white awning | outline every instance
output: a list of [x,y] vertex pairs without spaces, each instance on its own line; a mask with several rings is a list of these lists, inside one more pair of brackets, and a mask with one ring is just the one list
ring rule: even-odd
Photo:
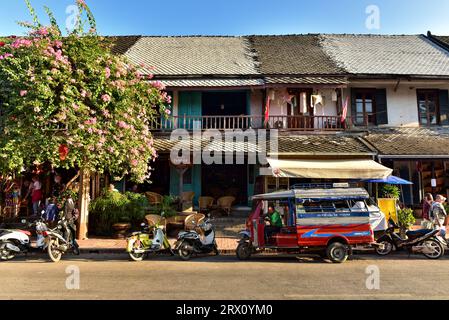
[[324,179],[345,179],[349,180],[356,179],[384,179],[391,175],[393,170],[386,167],[372,160],[283,160],[268,158],[268,161],[275,177],[301,178]]

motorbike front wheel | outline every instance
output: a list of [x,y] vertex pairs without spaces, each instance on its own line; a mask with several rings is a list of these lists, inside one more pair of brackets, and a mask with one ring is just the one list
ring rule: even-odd
[[180,246],[178,250],[178,253],[182,260],[187,261],[191,259],[193,253],[191,249],[191,247],[187,242],[183,242]]
[[58,262],[61,260],[63,252],[58,249],[59,247],[59,243],[58,239],[50,239],[48,247],[48,255],[52,262]]
[[393,250],[394,249],[394,245],[391,241],[385,240],[379,242],[378,243],[383,245],[384,247],[382,250],[380,247],[376,247],[376,249],[375,250],[378,255],[383,256],[389,255]]
[[6,261],[14,259],[15,255],[15,254],[10,251],[7,247],[7,244],[11,243],[12,244],[10,241],[0,242],[0,260],[2,260]]
[[434,239],[430,239],[425,241],[424,241],[423,245],[432,251],[431,253],[423,253],[424,255],[425,256],[430,259],[438,259],[444,255],[444,250],[443,246],[436,240]]
[[236,250],[236,254],[238,259],[241,260],[248,260],[251,256],[252,250],[251,246],[249,242],[243,242],[239,244]]
[[143,251],[143,245],[141,241],[137,246],[135,245],[134,244],[133,250],[129,252],[129,255],[132,260],[138,262],[142,261],[145,258],[146,254],[146,253],[139,252],[139,253],[134,252],[134,250],[141,251]]

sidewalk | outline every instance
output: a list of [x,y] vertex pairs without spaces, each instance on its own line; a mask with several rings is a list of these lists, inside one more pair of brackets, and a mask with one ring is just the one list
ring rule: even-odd
[[[126,253],[126,240],[118,239],[103,239],[94,238],[86,240],[78,240],[82,253]],[[237,239],[233,238],[216,238],[217,244],[219,249],[221,253],[225,254],[230,253],[228,254],[234,253],[237,246]],[[172,246],[176,240],[174,239],[169,239]]]

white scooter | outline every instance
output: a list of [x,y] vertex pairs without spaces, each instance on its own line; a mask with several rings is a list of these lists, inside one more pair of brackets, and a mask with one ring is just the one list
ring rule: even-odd
[[[45,223],[41,219],[29,224],[30,227],[35,226],[37,235],[37,243],[35,247],[31,245],[31,232],[23,230],[9,230],[5,229],[0,231],[0,260],[12,260],[16,255],[21,254],[26,254],[32,252],[38,251],[42,251],[46,249],[47,245],[43,236],[42,233],[48,229]],[[20,221],[25,225],[26,220]]]
[[193,254],[209,253],[213,252],[217,255],[219,255],[217,244],[215,238],[215,233],[214,228],[209,218],[202,223],[197,226],[195,226],[195,230],[189,231],[183,231],[178,234],[178,238],[175,244],[174,248],[178,253],[183,260],[189,260]]

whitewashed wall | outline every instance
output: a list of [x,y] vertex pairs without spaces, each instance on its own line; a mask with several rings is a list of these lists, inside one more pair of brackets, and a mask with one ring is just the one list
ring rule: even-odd
[[[419,125],[417,97],[417,89],[430,89],[449,90],[449,83],[440,82],[418,82],[404,81],[399,84],[396,91],[395,90],[397,83],[389,81],[391,82],[363,82],[351,83],[350,88],[371,88],[380,89],[385,88],[387,91],[388,125],[382,125],[385,127],[418,127]],[[345,95],[350,95],[350,89],[345,89]],[[351,108],[349,108],[349,114],[351,114]]]

